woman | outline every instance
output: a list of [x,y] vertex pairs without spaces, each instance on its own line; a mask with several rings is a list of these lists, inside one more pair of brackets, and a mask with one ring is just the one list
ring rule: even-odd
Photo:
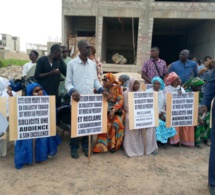
[[[38,162],[43,162],[47,160],[49,156],[50,157],[54,156],[57,152],[57,147],[60,143],[61,141],[58,135],[54,136],[45,138],[39,138],[35,140],[35,154],[34,153],[33,148],[33,139],[21,140],[17,140],[15,144],[15,154],[14,158],[15,166],[17,169],[21,169],[24,165],[25,164],[33,164],[33,156],[34,154],[35,155],[35,161]],[[32,83],[27,86],[26,90],[27,96],[46,96],[47,94],[40,85],[36,83]]]
[[[128,93],[131,92],[141,92],[140,88],[140,84],[136,79],[132,78],[131,78],[129,82],[129,86],[128,90],[124,92],[124,106],[126,114],[125,119],[125,135],[123,145],[125,152],[129,157],[132,157],[144,155],[144,140],[143,136],[144,134],[143,129],[138,129],[130,130],[129,127],[129,118],[128,99]],[[157,147],[156,138],[155,128],[148,128],[146,132],[146,154],[150,154],[156,151],[157,151]]]
[[127,75],[124,74],[119,77],[119,82],[121,82],[123,90],[124,91],[126,91],[127,90],[129,86],[129,83],[130,77]]
[[[16,93],[13,91],[12,91],[10,87],[9,88],[10,83],[7,78],[0,77],[0,97],[5,97],[6,99],[6,115],[8,119],[9,115],[9,105],[8,101],[9,97],[16,96]],[[7,152],[7,139],[2,139],[2,138],[4,134],[1,134],[0,137],[0,157],[2,156],[6,156]]]
[[167,128],[166,125],[166,121],[165,123],[166,118],[165,113],[166,113],[165,108],[166,110],[165,98],[163,90],[164,90],[165,86],[164,82],[163,81],[160,77],[154,77],[151,82],[153,85],[153,89],[149,89],[149,91],[157,91],[158,93],[158,105],[159,121],[159,125],[160,126],[156,127],[156,138],[158,142],[161,146],[166,147],[167,145],[168,139],[175,136],[177,133],[174,127]]
[[107,73],[102,80],[103,82],[104,90],[103,94],[107,97],[108,105],[108,110],[107,129],[107,133],[98,135],[96,144],[93,150],[94,153],[107,152],[107,151],[114,152],[120,148],[122,144],[124,133],[124,127],[123,123],[124,117],[124,112],[122,109],[123,103],[124,101],[122,93],[121,87],[117,81],[115,76],[111,73]]
[[[192,126],[185,126],[181,127],[175,127],[177,134],[172,138],[170,138],[170,144],[175,145],[180,143],[186,146],[194,146],[194,127]],[[185,93],[185,91],[183,87],[181,87],[181,80],[178,75],[174,72],[172,72],[166,76],[165,82],[166,88],[165,86],[164,94],[171,93]]]
[[[205,118],[202,118],[202,115],[199,115],[198,120],[198,125],[195,129],[195,143],[196,147],[201,147],[201,142],[203,142],[207,145],[209,144],[210,128],[210,113],[208,113]],[[184,87],[187,92],[199,92],[199,107],[201,107],[201,103],[203,96],[203,92],[201,91],[202,87],[205,83],[205,82],[198,77],[196,77],[191,79],[184,84]]]

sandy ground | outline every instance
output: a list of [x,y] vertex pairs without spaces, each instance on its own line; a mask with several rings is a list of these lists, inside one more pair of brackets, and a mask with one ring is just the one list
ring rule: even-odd
[[144,194],[148,195],[152,194],[173,195],[177,194],[184,195],[190,194],[192,195],[209,194],[207,183],[208,161],[209,147],[204,145],[201,149],[196,148],[178,147],[174,147],[170,146],[166,149],[159,149],[158,155],[151,155],[132,158],[127,157],[122,149],[113,154],[108,153],[92,155],[90,164],[80,149],[80,158],[76,160],[70,157],[69,139],[69,135],[65,134],[59,147],[59,151],[55,157],[49,160],[44,164],[37,163],[32,166],[25,166],[20,170],[15,170],[13,162],[13,147],[10,148],[6,157],[0,158],[0,194],[5,195],[18,194],[22,195],[29,194],[54,195],[75,194],[79,195],[86,194],[90,195],[99,194],[107,194],[116,195],[120,194],[129,195]]

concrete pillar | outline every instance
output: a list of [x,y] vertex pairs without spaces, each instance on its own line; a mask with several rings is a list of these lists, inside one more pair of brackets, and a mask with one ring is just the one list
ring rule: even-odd
[[101,59],[102,49],[102,43],[103,27],[103,17],[101,16],[97,16],[96,19],[96,56]]
[[141,70],[142,65],[144,61],[146,61],[149,57],[151,45],[152,38],[153,26],[153,22],[154,22],[153,18],[150,18],[145,16],[141,16],[139,19],[138,39],[137,44],[137,63],[136,63],[139,69],[138,72],[142,71]]

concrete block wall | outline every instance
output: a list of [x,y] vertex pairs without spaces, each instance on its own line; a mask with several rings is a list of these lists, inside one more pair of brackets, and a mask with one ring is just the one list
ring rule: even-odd
[[63,0],[62,7],[62,14],[63,18],[62,25],[63,43],[66,43],[66,34],[64,26],[67,26],[64,23],[64,16],[96,16],[96,40],[97,56],[101,56],[105,54],[102,53],[102,45],[104,45],[103,34],[103,17],[135,17],[139,18],[138,34],[137,47],[137,65],[130,66],[112,65],[104,65],[104,69],[108,71],[123,71],[140,72],[143,62],[149,58],[149,52],[151,47],[153,31],[153,24],[154,18],[171,18],[175,19],[179,18],[184,19],[215,19],[215,3],[202,3],[166,2],[156,2],[153,0],[142,0],[138,1],[126,0],[121,1],[119,0]]

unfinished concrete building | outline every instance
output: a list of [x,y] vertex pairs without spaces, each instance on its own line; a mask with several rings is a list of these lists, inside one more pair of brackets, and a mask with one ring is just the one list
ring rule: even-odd
[[20,50],[20,38],[18,37],[12,36],[8,34],[0,34],[0,49],[4,50],[13,51],[19,52]]
[[[78,40],[84,38],[88,39],[93,44],[95,44],[97,51],[96,56],[99,56],[104,65],[104,71],[119,72],[140,72],[143,62],[148,59],[151,46],[158,46],[161,51],[159,56],[169,64],[174,61],[178,60],[178,55],[181,50],[186,48],[190,50],[191,54],[195,55],[198,59],[203,59],[207,54],[215,58],[215,0],[135,0],[62,0],[62,42],[66,45],[75,53],[75,46]],[[127,63],[123,65],[119,64],[114,64],[111,57],[114,53],[119,53],[127,59]]]

